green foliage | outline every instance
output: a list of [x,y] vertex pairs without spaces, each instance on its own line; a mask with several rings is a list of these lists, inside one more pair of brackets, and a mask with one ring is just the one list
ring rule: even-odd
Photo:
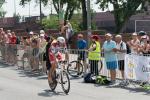
[[3,10],[2,6],[5,2],[5,0],[0,0],[0,18],[6,17],[5,16],[7,12]]
[[113,5],[113,9],[115,9],[111,12],[114,14],[116,27],[116,32],[114,33],[118,33],[121,32],[124,26],[130,18],[131,16],[135,14],[137,10],[141,5],[147,1],[150,1],[148,0],[97,0],[97,4],[99,4],[100,8],[103,10],[107,9],[111,3]]
[[[59,14],[60,8],[64,10],[65,11],[65,15],[63,16],[65,16],[65,20],[70,20],[72,18],[72,14],[73,15],[75,10],[80,8],[80,2],[77,0],[41,0],[41,1],[44,5],[45,6],[49,4],[49,2],[53,2],[53,5],[57,13],[58,14]],[[31,1],[33,0],[21,0],[20,1],[20,5],[26,6],[24,5]],[[34,0],[36,3],[39,3],[40,0]]]
[[4,18],[7,12],[3,10],[0,10],[0,18]]
[[81,31],[81,30],[80,26],[79,28],[80,22],[76,20],[71,20],[71,25],[72,23],[73,30],[75,33]]
[[42,21],[42,26],[43,24],[44,28],[49,29],[58,29],[59,27],[58,23],[59,25],[58,18],[56,15],[51,15],[47,18],[44,18]]

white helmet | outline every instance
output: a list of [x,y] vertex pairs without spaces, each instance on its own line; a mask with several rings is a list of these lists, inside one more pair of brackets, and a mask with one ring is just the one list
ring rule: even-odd
[[63,37],[58,37],[57,40],[58,41],[61,43],[65,43],[65,38]]

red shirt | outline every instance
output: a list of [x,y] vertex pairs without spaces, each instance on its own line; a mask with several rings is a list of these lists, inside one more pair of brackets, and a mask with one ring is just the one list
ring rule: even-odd
[[16,44],[17,37],[16,36],[12,36],[10,39],[10,44]]

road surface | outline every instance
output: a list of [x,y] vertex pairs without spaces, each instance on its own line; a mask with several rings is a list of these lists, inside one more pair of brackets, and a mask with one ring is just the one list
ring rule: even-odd
[[144,89],[134,88],[133,86],[126,88],[119,88],[117,87],[111,88],[107,86],[99,86],[92,84],[87,84],[83,83],[83,79],[75,79],[71,78],[71,90],[69,94],[70,95],[65,95],[62,90],[59,84],[58,86],[55,93],[51,91],[50,90],[47,82],[47,78],[46,75],[33,74],[27,71],[26,72],[22,70],[18,70],[17,67],[4,65],[5,64],[0,64],[0,100],[149,100],[150,98],[150,92],[146,91],[142,90]]

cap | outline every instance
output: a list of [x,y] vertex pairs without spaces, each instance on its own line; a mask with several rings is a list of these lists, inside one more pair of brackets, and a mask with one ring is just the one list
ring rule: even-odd
[[141,36],[146,35],[146,32],[144,31],[140,31],[138,34]]
[[106,36],[110,36],[111,38],[112,34],[108,33],[104,35]]
[[33,35],[34,33],[32,31],[28,34]]
[[46,32],[44,30],[40,30],[40,34],[44,34]]
[[114,36],[117,38],[117,37],[122,38],[122,37],[123,36],[119,35]]
[[137,36],[137,33],[134,32],[132,35]]

